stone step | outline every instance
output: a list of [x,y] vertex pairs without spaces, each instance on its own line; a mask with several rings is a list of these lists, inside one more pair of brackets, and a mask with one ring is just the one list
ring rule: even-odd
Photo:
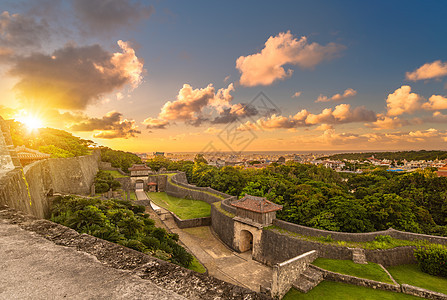
[[323,279],[323,273],[315,269],[311,268],[307,268],[301,275],[309,281],[319,284]]
[[322,281],[323,281],[323,273],[315,269],[307,268],[300,276],[297,281],[295,281],[292,285],[294,288],[304,293],[306,293],[312,289],[316,286]]
[[359,248],[355,248],[353,249],[352,250],[352,259],[354,263],[361,264],[367,264],[367,262],[364,250]]
[[300,278],[292,284],[293,287],[301,292],[306,293],[312,289],[316,286],[315,283],[308,280],[302,276],[300,276]]

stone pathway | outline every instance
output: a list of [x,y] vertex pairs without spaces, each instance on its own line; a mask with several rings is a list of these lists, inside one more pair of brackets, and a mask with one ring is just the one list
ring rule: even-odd
[[149,280],[144,280],[128,271],[120,270],[108,267],[100,262],[93,256],[83,252],[76,251],[76,249],[57,245],[31,232],[25,231],[18,226],[10,224],[0,219],[0,268],[2,276],[0,276],[0,299],[138,299],[186,299],[179,295],[161,288]]
[[140,189],[142,190],[136,190],[135,193],[138,201],[143,200],[150,200],[147,197],[146,192],[145,194],[144,190]]
[[261,285],[266,287],[271,285],[273,272],[271,268],[253,260],[250,252],[240,253],[236,253],[225,246],[212,232],[211,228],[207,226],[183,229],[178,228],[178,227],[170,214],[162,208],[166,213],[162,214],[163,218],[163,222],[160,221],[160,217],[152,211],[151,217],[157,219],[156,223],[163,223],[167,229],[178,234],[180,240],[198,259],[208,270],[210,275],[222,280],[259,292]]

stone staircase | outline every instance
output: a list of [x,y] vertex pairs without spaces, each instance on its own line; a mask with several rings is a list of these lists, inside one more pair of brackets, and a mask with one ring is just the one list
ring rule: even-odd
[[367,262],[364,250],[359,248],[351,248],[352,252],[352,259],[354,263],[361,264],[367,264]]
[[323,281],[323,273],[315,269],[311,268],[307,268],[300,276],[297,281],[294,282],[292,286],[296,289],[304,293],[306,293],[312,289],[316,286],[322,281]]

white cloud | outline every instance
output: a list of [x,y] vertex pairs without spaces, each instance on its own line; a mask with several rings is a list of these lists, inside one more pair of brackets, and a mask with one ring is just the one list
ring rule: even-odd
[[447,75],[447,62],[443,62],[439,60],[433,62],[424,64],[413,72],[407,72],[406,74],[406,78],[411,81],[424,80],[443,77]]
[[341,101],[347,98],[354,97],[356,94],[357,96],[357,91],[351,88],[347,88],[343,93],[343,94],[338,93],[332,96],[333,97],[328,97],[321,94],[320,95],[315,102],[327,102],[334,101],[332,102]]
[[289,30],[285,33],[280,33],[276,36],[271,36],[265,43],[265,47],[258,53],[246,56],[240,56],[236,62],[236,67],[241,74],[240,80],[240,84],[245,86],[268,85],[272,84],[274,81],[290,77],[293,73],[292,69],[284,69],[284,65],[288,64],[298,66],[305,69],[311,69],[323,61],[331,59],[345,47],[334,43],[330,43],[325,46],[315,43],[308,43],[307,38],[303,36],[299,40],[292,35]]
[[292,98],[297,98],[301,96],[302,92],[300,91],[296,92],[292,95]]
[[386,102],[387,102],[387,106],[388,110],[387,115],[390,116],[397,116],[405,113],[409,113],[409,114],[413,113],[421,108],[421,102],[424,98],[419,95],[415,93],[411,93],[411,87],[406,85],[402,86],[393,93],[388,95]]
[[447,109],[447,98],[440,95],[432,95],[427,102],[422,105],[422,108],[429,110],[443,110]]

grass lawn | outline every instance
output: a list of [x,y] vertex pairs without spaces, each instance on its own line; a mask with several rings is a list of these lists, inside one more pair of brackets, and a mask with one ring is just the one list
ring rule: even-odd
[[198,261],[196,257],[195,256],[193,262],[189,265],[188,269],[195,271],[199,273],[205,273],[206,271],[205,267]]
[[211,208],[210,204],[203,201],[197,200],[192,200],[174,197],[170,196],[163,192],[148,192],[148,197],[158,205],[176,214],[179,218],[184,219],[188,219],[204,217],[209,217]]
[[292,288],[285,296],[282,300],[303,299],[326,299],[335,300],[380,299],[422,299],[417,297],[408,295],[401,293],[379,290],[342,283],[328,281],[324,281],[306,294],[300,292]]
[[338,260],[322,258],[317,258],[312,264],[321,268],[331,271],[339,273],[373,280],[393,284],[393,282],[386,272],[377,264],[373,263],[363,264],[357,264],[350,260]]
[[134,191],[131,191],[130,194],[130,200],[134,201],[138,200],[137,199],[136,195]]
[[438,292],[442,293],[447,294],[447,278],[435,276],[430,275],[421,271],[417,264],[408,264],[406,265],[401,265],[397,266],[389,267],[387,269],[398,283],[403,284],[408,284],[419,287]]
[[115,170],[103,170],[103,172],[111,174],[114,178],[120,178],[127,177],[129,176],[123,175],[117,171]]

